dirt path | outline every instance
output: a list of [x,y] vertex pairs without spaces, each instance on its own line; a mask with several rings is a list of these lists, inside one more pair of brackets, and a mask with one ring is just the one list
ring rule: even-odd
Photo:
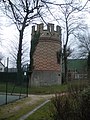
[[24,120],[36,111],[50,101],[50,99],[55,95],[30,95],[28,96],[33,98],[33,102],[37,100],[38,99],[44,98],[45,100],[46,101],[42,103],[31,111],[24,115],[19,118],[18,120]]
[[[43,104],[41,103],[49,100],[55,95],[29,95],[28,97],[17,101],[18,102],[11,103],[4,106],[0,106],[0,120],[2,119],[6,119],[9,120],[9,118],[11,118],[13,116],[18,115],[15,113],[20,113],[20,111],[23,111],[29,109],[31,110],[28,111],[27,113],[26,111],[27,115],[29,112],[30,111],[32,111],[36,108],[38,107],[34,107],[33,108],[34,109],[31,109],[29,108],[32,108],[32,107],[33,105],[40,106],[38,105]],[[25,114],[21,115],[21,118],[23,115]],[[41,101],[43,102],[40,102]]]

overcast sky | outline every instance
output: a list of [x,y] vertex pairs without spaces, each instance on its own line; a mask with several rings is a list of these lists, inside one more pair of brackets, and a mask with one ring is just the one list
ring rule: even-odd
[[[0,18],[0,22],[1,26],[0,33],[2,33],[0,36],[1,40],[2,44],[1,42],[0,49],[0,53],[1,51],[4,57],[3,62],[5,65],[6,67],[6,63],[7,57],[10,57],[9,54],[8,48],[11,49],[9,48],[10,42],[11,41],[15,39],[18,39],[18,30],[17,30],[15,25],[11,25],[9,20],[4,16],[2,14],[3,17]],[[31,33],[31,26],[33,25],[30,25],[25,31],[24,41],[28,41],[29,50],[28,52],[28,56],[29,58],[30,47]],[[90,28],[90,14],[87,14],[86,22]],[[48,18],[48,22],[54,23],[55,25],[59,24],[55,21],[54,21],[50,18]],[[83,5],[85,1],[86,3],[86,0],[80,0],[83,1]],[[90,2],[88,2],[88,6],[90,7]],[[60,2],[58,0],[56,1]],[[54,10],[53,12],[55,12]]]

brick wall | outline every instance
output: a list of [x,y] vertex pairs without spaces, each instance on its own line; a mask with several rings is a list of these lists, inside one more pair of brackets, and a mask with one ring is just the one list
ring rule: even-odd
[[60,48],[60,44],[57,42],[53,42],[53,43],[49,41],[47,42],[39,42],[36,48],[36,50],[33,57],[34,59],[34,70],[53,70],[60,71],[60,66],[57,62],[57,50],[58,52]]
[[41,25],[37,25],[37,30],[35,31],[35,26],[32,27],[32,39],[34,35],[34,31],[35,32],[40,32],[40,37],[34,53],[33,56],[33,62],[34,68],[31,78],[30,83],[31,87],[32,85],[35,86],[51,85],[56,84],[61,84],[61,64],[58,64],[57,59],[57,52],[60,51],[61,47],[61,28],[58,26],[56,26],[56,32],[54,29],[54,25],[52,24],[48,24],[46,31],[45,29],[44,31],[43,24],[39,24]]

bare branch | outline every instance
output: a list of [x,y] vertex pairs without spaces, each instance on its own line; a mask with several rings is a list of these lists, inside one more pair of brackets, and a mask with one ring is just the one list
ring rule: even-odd
[[58,4],[53,2],[49,2],[45,0],[46,1],[42,0],[40,1],[46,4],[54,5],[57,6],[70,5],[71,3],[62,4]]

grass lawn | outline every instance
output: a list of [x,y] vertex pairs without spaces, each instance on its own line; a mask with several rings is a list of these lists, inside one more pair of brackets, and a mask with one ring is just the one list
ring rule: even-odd
[[[31,101],[29,99],[31,98],[24,98],[24,99],[11,103],[8,104],[3,106],[0,106],[0,120],[2,119],[2,120],[6,119],[4,120],[14,120],[18,119],[18,118],[32,110],[37,106],[42,103],[45,99],[41,99],[39,100],[35,103],[30,105],[26,105],[27,101]],[[53,94],[58,92],[62,92],[66,91],[67,87],[67,85],[53,85],[53,86],[37,87],[32,87],[28,89],[29,94],[38,94],[36,95],[41,94],[39,95],[48,94]],[[5,84],[0,84],[0,91],[2,92],[4,91],[5,93]],[[9,93],[11,89],[12,91],[12,85],[9,84],[9,88],[8,86],[9,90],[8,89]],[[18,93],[20,90],[19,86],[18,85],[16,90],[15,88],[16,91],[14,91]],[[42,113],[43,115],[41,116],[46,116]],[[47,116],[48,118],[48,114],[47,112]],[[48,112],[47,109],[46,111]],[[23,87],[22,89],[24,89]],[[43,109],[42,107],[41,109]],[[43,113],[43,110],[42,111]]]
[[0,92],[6,92],[6,87],[7,87],[7,92],[9,93],[13,93],[11,92],[16,93],[20,93],[21,90],[21,93],[26,93],[27,88],[24,86],[17,86],[14,84],[8,83],[7,86],[6,86],[6,83],[0,83]]
[[11,103],[6,105],[0,106],[0,120],[16,120],[25,114],[31,111],[43,102],[46,100],[42,98],[36,99],[36,100],[30,97],[27,98],[25,98],[21,100]]
[[50,118],[51,114],[50,110],[51,110],[53,106],[51,103],[52,102],[50,102],[46,104],[34,113],[27,118],[26,120],[52,120],[51,116]]
[[[28,89],[28,93],[31,94],[53,94],[59,92],[65,92],[67,89],[67,85],[51,85],[53,86],[49,86],[37,87],[29,87]],[[22,87],[20,86],[15,86],[15,89],[13,84],[8,84],[7,88],[7,92],[10,93],[12,93],[13,90],[13,93],[20,93],[20,90],[22,94],[26,94],[27,90],[27,88],[23,86]],[[6,92],[6,84],[4,83],[0,83],[0,92]],[[14,87],[14,91],[13,89]]]
[[[67,91],[69,85],[71,84],[75,85],[79,85],[79,87],[81,83],[83,85],[87,84],[87,81],[80,80],[76,80],[78,81],[68,82],[68,84],[58,85],[47,86],[37,87],[30,87],[28,88],[28,93],[31,94],[53,94],[61,92],[63,92]],[[20,90],[22,94],[26,94],[27,90],[27,88],[24,86],[20,87],[22,86],[15,86],[15,89],[13,84],[8,84],[7,91],[7,92],[11,93],[14,87],[14,89],[13,93],[20,93]],[[6,84],[2,83],[0,83],[0,92],[6,92]]]
[[[35,107],[39,105],[44,101],[45,101],[45,98],[42,98],[38,100],[37,100],[34,104],[32,99],[32,103],[31,100],[31,98],[29,97],[27,98],[25,98],[16,102],[12,103],[2,106],[0,106],[0,120],[16,120],[23,115],[29,112],[30,111],[32,111]],[[80,84],[84,85],[86,84],[87,86],[86,81],[82,82],[84,81],[76,81],[72,83],[71,82],[66,85],[67,84],[63,85],[55,85],[51,86],[39,87],[29,87],[28,91],[30,95],[31,94],[37,94],[38,97],[38,94],[42,94],[40,95],[47,94],[52,94],[59,93],[67,91],[68,87],[68,85],[73,84],[73,85],[77,84],[80,85]],[[46,105],[42,107],[28,118],[26,119],[29,120],[51,120],[50,116],[49,118],[50,114],[50,109],[52,109],[52,105],[49,103],[46,104]],[[0,84],[0,92],[4,91],[5,86],[4,84]],[[18,85],[16,91],[17,92],[21,91],[20,90],[20,88]],[[10,86],[9,84],[9,92],[11,87],[12,88],[11,84]],[[23,90],[26,88],[22,88]],[[31,102],[31,103],[30,105],[29,102]]]
[[53,85],[51,86],[36,87],[32,87],[30,88],[29,86],[29,94],[53,94],[61,92],[63,92],[67,91],[67,85]]

